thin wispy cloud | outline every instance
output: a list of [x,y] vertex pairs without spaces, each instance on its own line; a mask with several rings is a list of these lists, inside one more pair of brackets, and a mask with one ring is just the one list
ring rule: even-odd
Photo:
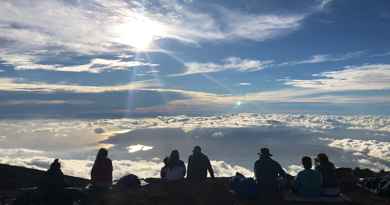
[[363,51],[357,51],[355,52],[349,52],[341,55],[321,54],[317,54],[310,57],[311,58],[301,60],[286,62],[279,64],[279,66],[287,66],[305,64],[315,64],[322,63],[335,62],[348,60],[360,57],[366,53]]
[[332,91],[362,90],[386,90],[390,89],[390,64],[371,64],[373,65],[351,66],[347,66],[344,70],[336,71],[324,72],[319,74],[313,75],[319,79],[299,80],[292,80],[285,82],[286,85],[290,85],[295,87]]
[[247,59],[243,59],[239,57],[230,57],[223,59],[221,63],[217,63],[209,62],[207,63],[191,62],[185,64],[186,69],[187,69],[185,73],[179,74],[175,76],[207,73],[211,73],[224,71],[229,70],[233,70],[241,72],[248,72],[257,71],[261,70],[270,65],[273,61],[271,60],[261,60]]
[[103,86],[89,86],[73,84],[64,84],[66,83],[58,84],[54,84],[39,82],[29,82],[22,78],[0,78],[0,91],[17,91],[40,92],[62,92],[85,93],[99,93],[108,92],[123,91],[141,89],[151,88],[160,86],[159,83],[152,80],[150,81],[139,81],[123,85]]
[[4,64],[12,65],[15,70],[48,70],[52,71],[73,72],[81,72],[100,73],[105,71],[120,70],[127,70],[142,67],[148,67],[150,68],[159,66],[157,64],[150,63],[140,60],[116,59],[92,58],[89,63],[77,65],[68,66],[59,64],[44,64],[39,62],[41,58],[37,55],[29,54],[11,54],[5,53],[0,52],[0,60],[4,62]]

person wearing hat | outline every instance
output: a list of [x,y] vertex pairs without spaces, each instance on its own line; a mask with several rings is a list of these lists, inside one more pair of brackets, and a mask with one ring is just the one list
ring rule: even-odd
[[254,166],[254,170],[256,179],[258,186],[260,192],[266,195],[269,193],[274,193],[278,192],[279,182],[278,183],[278,178],[283,177],[283,178],[287,177],[285,172],[282,168],[280,164],[271,158],[272,154],[270,152],[268,148],[261,148],[260,152],[258,153],[259,157],[259,159],[255,162]]
[[187,179],[200,181],[198,180],[205,180],[207,177],[207,171],[208,171],[211,177],[214,178],[214,172],[209,159],[206,155],[202,153],[201,148],[200,146],[195,146],[193,150],[193,154],[189,156],[188,162]]

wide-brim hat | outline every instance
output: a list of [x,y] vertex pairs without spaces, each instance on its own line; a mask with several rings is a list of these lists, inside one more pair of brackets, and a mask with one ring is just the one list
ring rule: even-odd
[[268,148],[261,148],[259,153],[258,154],[258,155],[265,156],[272,156],[272,155],[269,150]]

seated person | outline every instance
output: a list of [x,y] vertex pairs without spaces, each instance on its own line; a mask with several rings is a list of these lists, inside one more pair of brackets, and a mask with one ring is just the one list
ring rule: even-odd
[[94,189],[95,188],[101,190],[108,190],[109,188],[112,184],[112,176],[113,168],[111,159],[108,158],[108,152],[105,148],[101,148],[98,152],[94,163],[91,172],[91,183]]
[[202,153],[201,149],[199,146],[195,146],[193,150],[193,154],[189,157],[188,161],[187,178],[194,181],[202,181],[206,179],[207,177],[207,170],[212,178],[214,178],[214,172],[209,159],[206,155]]
[[45,173],[40,182],[38,187],[39,193],[41,199],[41,203],[46,204],[71,204],[70,200],[67,196],[64,189],[66,185],[65,182],[64,175],[61,169],[61,163],[60,165],[59,159],[55,159],[53,163],[50,166],[50,167]]
[[180,161],[179,153],[177,150],[173,150],[168,160],[167,167],[165,175],[165,180],[168,181],[175,181],[183,179],[186,173],[186,168],[184,163],[181,159]]
[[306,156],[302,158],[302,162],[304,169],[303,171],[299,172],[295,180],[294,185],[294,191],[299,195],[305,197],[319,197],[321,194],[321,189],[322,181],[320,172],[312,169],[312,159]]
[[336,196],[338,195],[340,191],[336,174],[336,170],[335,165],[331,162],[329,160],[327,155],[323,153],[321,153],[317,155],[316,162],[316,167],[315,169],[321,173],[322,179],[322,195],[327,196]]

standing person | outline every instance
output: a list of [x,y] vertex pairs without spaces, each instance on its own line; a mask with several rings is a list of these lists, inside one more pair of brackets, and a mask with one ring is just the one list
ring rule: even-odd
[[304,170],[299,172],[295,180],[294,184],[294,188],[298,195],[300,195],[304,197],[319,197],[321,194],[321,185],[322,181],[321,174],[320,172],[312,169],[312,160],[310,157],[304,156],[302,159],[302,164],[304,168]]
[[173,150],[170,155],[168,161],[166,172],[166,180],[169,181],[175,181],[179,180],[184,179],[185,174],[186,172],[186,168],[184,163],[181,159],[180,161],[179,153],[177,150]]
[[207,170],[212,178],[214,178],[214,172],[209,159],[206,155],[201,152],[201,147],[199,146],[195,146],[193,150],[193,154],[189,157],[188,161],[188,165],[187,178],[191,180],[205,180],[207,177]]
[[104,148],[101,148],[98,152],[94,163],[91,172],[91,183],[94,188],[103,189],[107,189],[112,185],[112,181],[113,177],[112,175],[113,169],[112,162],[108,157],[108,150]]
[[271,197],[279,191],[279,182],[278,178],[282,177],[286,179],[286,174],[279,163],[272,159],[271,156],[270,152],[268,148],[261,148],[259,155],[259,159],[255,162],[254,169],[255,175],[260,193],[265,197]]

